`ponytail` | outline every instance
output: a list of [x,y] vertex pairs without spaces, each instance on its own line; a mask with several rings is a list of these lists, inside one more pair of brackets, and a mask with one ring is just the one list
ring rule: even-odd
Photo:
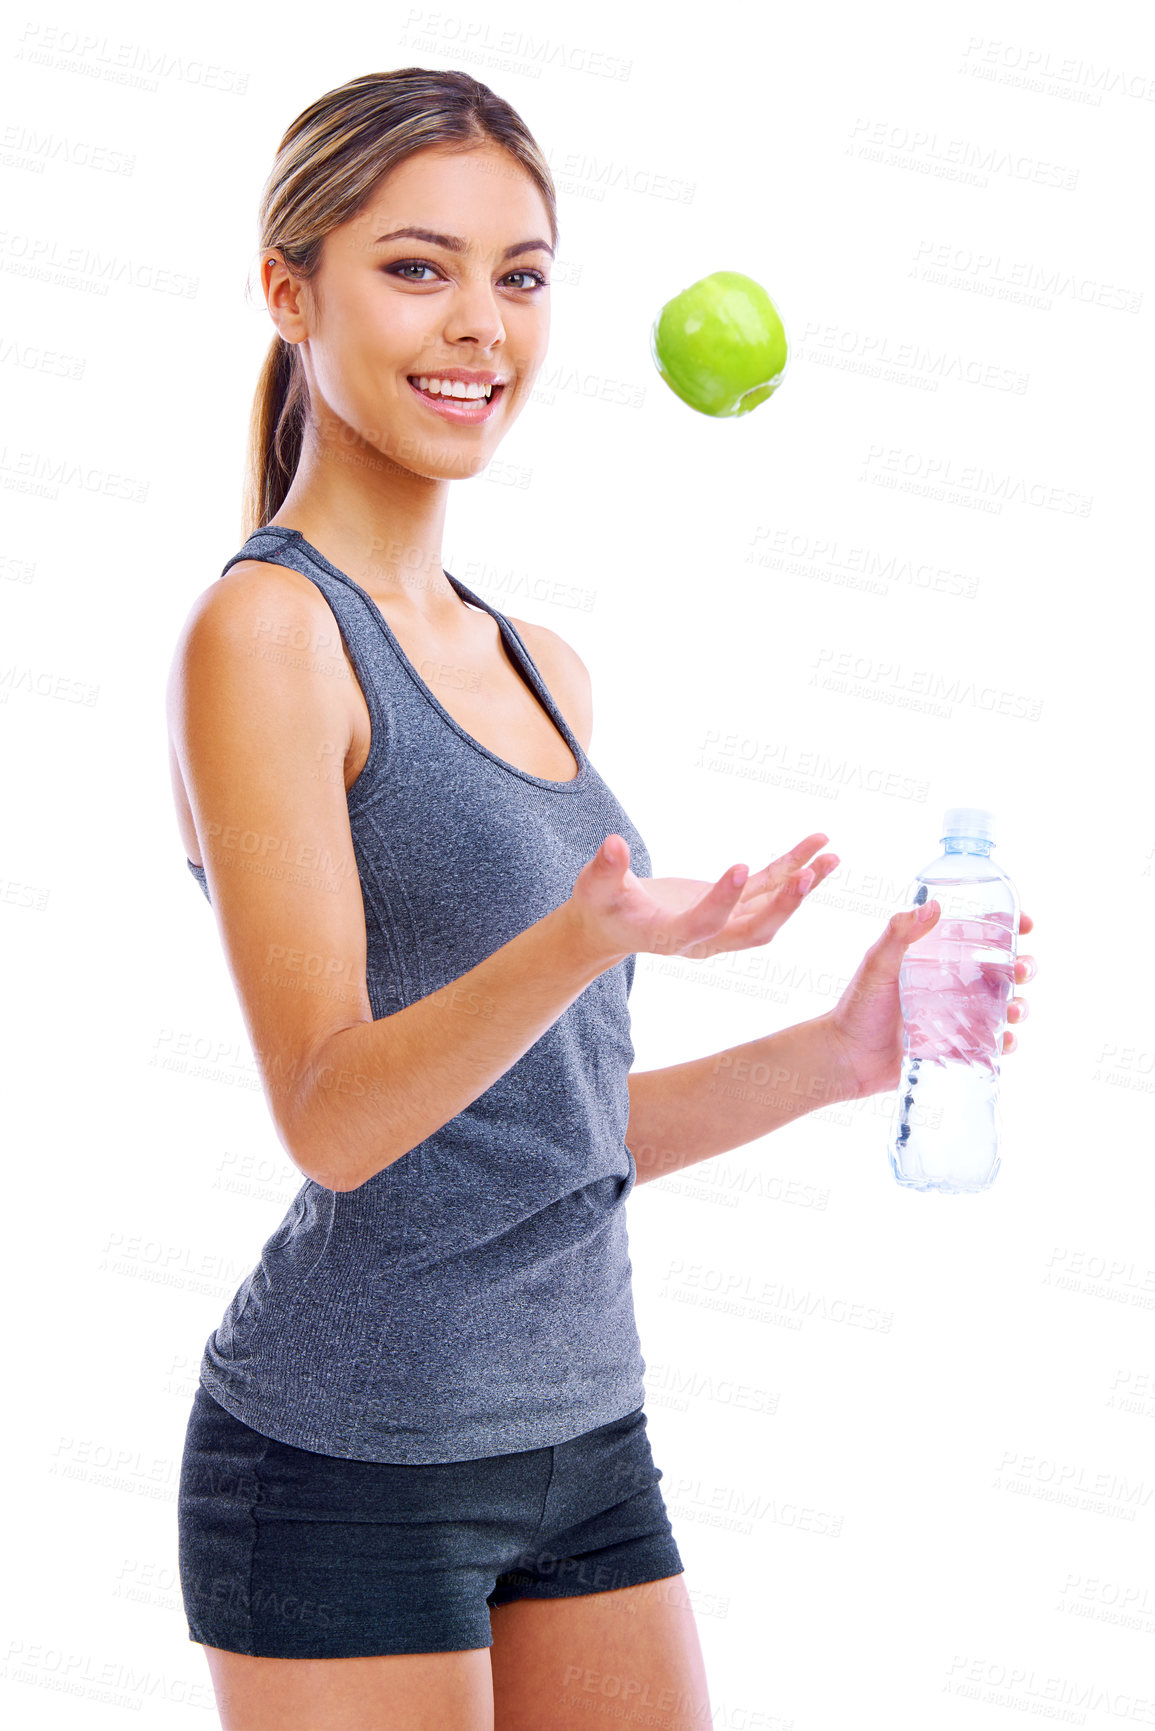
[[307,386],[296,349],[276,333],[263,362],[251,410],[248,453],[242,515],[242,540],[246,540],[260,527],[271,520],[285,500],[300,458],[307,410]]

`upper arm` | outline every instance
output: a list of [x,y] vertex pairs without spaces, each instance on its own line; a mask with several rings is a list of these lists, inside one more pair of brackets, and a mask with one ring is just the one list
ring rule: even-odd
[[592,690],[589,672],[578,653],[556,632],[540,624],[531,624],[509,616],[523,638],[560,710],[585,751],[589,751],[593,725]]
[[248,560],[205,591],[191,611],[175,651],[166,697],[170,738],[191,808],[218,929],[273,1118],[284,1146],[300,1167],[299,1112],[313,1084],[312,1059],[336,1030],[373,1018],[365,986],[366,941],[363,904],[347,809],[343,768],[351,736],[350,674],[334,616],[315,585],[298,573]]

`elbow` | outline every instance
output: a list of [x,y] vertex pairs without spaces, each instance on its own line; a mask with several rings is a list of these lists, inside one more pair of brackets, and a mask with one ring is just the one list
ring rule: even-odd
[[341,1158],[338,1113],[334,1113],[326,1084],[326,1069],[305,1065],[280,1075],[265,1068],[263,1083],[277,1139],[298,1172],[312,1182],[332,1191],[344,1191],[357,1187],[348,1174],[348,1164]]
[[334,1142],[330,1139],[321,1143],[309,1135],[306,1118],[300,1110],[288,1111],[283,1107],[272,1112],[278,1140],[291,1161],[304,1178],[330,1191],[341,1192],[354,1188],[343,1165],[335,1157]]
[[338,1194],[348,1193],[358,1189],[399,1158],[405,1150],[391,1152],[378,1146],[369,1160],[362,1159],[355,1164],[347,1157],[342,1157],[329,1142],[322,1150],[311,1150],[307,1156],[301,1155],[299,1151],[289,1150],[291,1158],[305,1177],[325,1189]]
[[305,1178],[339,1194],[357,1187],[358,1180],[351,1175],[348,1162],[343,1156],[342,1116],[338,1083],[339,1070],[326,1055],[331,1035],[303,1057],[289,1060],[281,1056],[262,1065],[265,1093],[279,1141],[288,1156]]
[[302,1172],[321,1187],[339,1193],[347,1193],[358,1189],[406,1154],[414,1144],[394,1147],[384,1136],[374,1136],[372,1146],[353,1150],[329,1136],[312,1141],[304,1150],[299,1140],[291,1156]]
[[345,1149],[340,1129],[339,1113],[334,1112],[325,1094],[300,1097],[289,1111],[283,1111],[277,1125],[280,1141],[293,1163],[304,1176],[321,1187],[336,1193],[344,1193],[357,1188],[366,1178],[356,1173]]
[[[380,1092],[368,1077],[343,1064],[332,1048],[332,1034],[296,1069],[296,1082],[282,1091],[280,1112],[276,1114],[278,1133],[288,1155],[305,1176],[327,1190],[343,1194],[355,1190],[408,1150],[390,1145],[383,1100],[372,1110]],[[366,1131],[372,1123],[372,1147],[368,1145]]]
[[290,1131],[287,1126],[279,1126],[281,1143],[289,1157],[304,1177],[325,1189],[337,1193],[353,1191],[366,1181],[368,1174],[353,1171],[352,1164],[334,1135],[310,1135],[302,1119],[298,1117]]

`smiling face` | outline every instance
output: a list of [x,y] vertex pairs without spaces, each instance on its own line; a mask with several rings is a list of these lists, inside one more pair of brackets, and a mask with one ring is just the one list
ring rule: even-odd
[[[498,146],[480,146],[459,154],[437,146],[410,158],[387,174],[362,212],[327,235],[314,284],[302,283],[278,261],[262,265],[267,301],[281,335],[299,347],[324,445],[379,453],[413,473],[432,478],[464,477],[482,470],[524,405],[546,352],[549,330],[550,219],[547,203],[529,173]],[[477,383],[493,387],[490,399],[473,400]]]

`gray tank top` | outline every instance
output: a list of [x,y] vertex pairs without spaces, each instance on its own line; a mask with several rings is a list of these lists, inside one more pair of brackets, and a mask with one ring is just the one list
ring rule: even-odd
[[[453,1461],[549,1446],[626,1415],[644,1403],[644,1364],[634,1316],[625,1204],[637,1178],[625,1141],[632,1046],[628,1002],[636,959],[632,954],[594,980],[519,1060],[461,1114],[354,1190],[337,1193],[306,1179],[206,1345],[199,1380],[219,1404],[258,1432],[297,1447],[345,1458],[411,1464]],[[611,831],[625,836],[637,875],[651,874],[646,845],[561,715],[514,624],[448,572],[460,597],[494,616],[512,660],[569,745],[580,771],[573,781],[552,782],[508,764],[462,729],[419,676],[372,598],[293,529],[266,525],[224,567],[249,557],[290,567],[314,581],[333,613],[365,698],[372,727],[369,757],[348,795],[348,812],[365,913],[367,994],[374,1019],[393,1014],[462,975],[569,898],[577,874]],[[254,870],[324,878],[323,862],[271,857],[252,837]],[[205,872],[187,862],[208,897]]]

